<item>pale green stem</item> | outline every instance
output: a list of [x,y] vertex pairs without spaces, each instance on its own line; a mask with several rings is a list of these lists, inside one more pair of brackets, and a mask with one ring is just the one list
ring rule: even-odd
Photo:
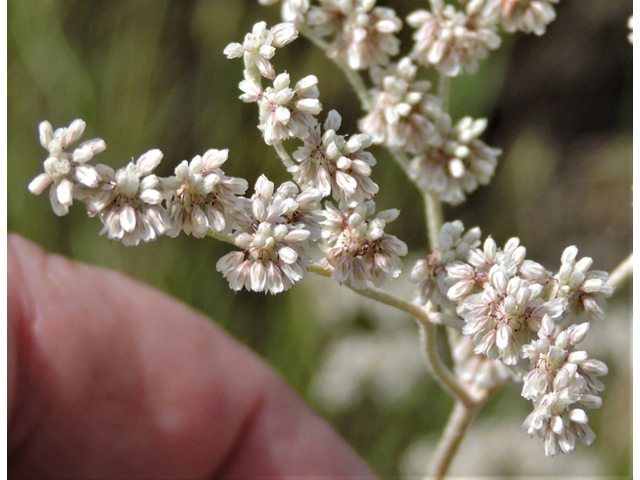
[[457,452],[461,443],[465,436],[468,429],[482,404],[470,405],[466,405],[459,401],[457,401],[441,437],[432,456],[428,470],[429,474],[425,478],[425,480],[439,480],[444,479]]
[[281,160],[284,166],[288,169],[296,164],[294,162],[282,144],[283,143],[279,143],[274,145],[273,146]]
[[[435,378],[447,392],[459,401],[469,405],[475,405],[477,402],[458,381],[454,374],[446,367],[437,353],[436,338],[436,326],[432,321],[426,310],[375,287],[370,286],[365,289],[355,289],[348,284],[344,284],[359,295],[366,297],[408,313],[416,319],[420,330],[420,338],[423,348],[423,355],[425,362]],[[331,277],[332,269],[324,267],[318,264],[312,264],[306,268],[310,272],[327,277]],[[458,329],[458,326],[451,326]]]
[[617,289],[633,276],[633,253],[632,251],[611,273],[607,281],[607,284]]
[[439,248],[439,234],[443,224],[442,206],[436,195],[430,192],[424,192],[424,196],[426,217],[428,238],[432,252],[433,251]]
[[451,372],[443,362],[439,354],[437,346],[437,325],[418,322],[419,336],[422,349],[423,358],[429,370],[445,391],[451,395],[457,401],[469,406],[477,405],[478,400],[472,397],[467,390],[459,381],[455,375]]
[[448,113],[449,108],[450,88],[451,78],[441,73],[439,78],[438,95],[441,101],[442,105],[442,110],[444,113]]

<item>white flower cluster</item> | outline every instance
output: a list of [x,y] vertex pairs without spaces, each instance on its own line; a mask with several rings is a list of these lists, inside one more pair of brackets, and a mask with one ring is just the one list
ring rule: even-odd
[[371,135],[374,144],[385,144],[390,150],[403,149],[410,153],[417,154],[422,153],[432,141],[435,132],[435,128],[432,123],[433,119],[442,114],[439,100],[434,96],[427,93],[431,86],[430,82],[423,80],[416,80],[417,67],[413,63],[410,58],[404,57],[396,64],[391,64],[385,69],[377,67],[370,70],[370,75],[375,87],[371,91],[373,102],[373,107],[370,113],[359,121],[359,127],[362,131]]
[[257,68],[261,75],[272,80],[275,80],[275,71],[270,61],[274,54],[276,48],[280,48],[293,41],[298,36],[298,32],[291,23],[282,23],[275,26],[268,30],[265,22],[259,22],[254,25],[252,32],[246,34],[243,44],[237,43],[231,43],[225,48],[224,53],[228,58],[243,58],[244,60],[246,71],[251,71],[252,68]]
[[[239,88],[244,92],[240,97],[245,102],[259,103],[260,128],[268,145],[277,145],[290,138],[301,140],[302,144],[292,156],[299,163],[288,167],[296,182],[287,184],[302,190],[301,196],[308,195],[316,201],[331,196],[338,202],[338,208],[327,200],[324,210],[318,210],[317,214],[326,220],[321,221],[324,257],[320,264],[332,268],[332,277],[357,289],[364,289],[369,281],[380,286],[386,277],[395,278],[400,274],[401,266],[400,256],[406,255],[407,246],[395,237],[384,233],[385,224],[396,218],[399,212],[395,210],[380,212],[374,219],[375,204],[372,199],[380,187],[369,178],[376,159],[366,150],[372,143],[372,137],[365,133],[348,136],[336,134],[343,120],[336,110],[330,111],[323,126],[319,125],[315,117],[321,110],[316,76],[311,75],[301,80],[293,89],[289,88],[289,74],[280,74],[275,79],[273,88],[262,89],[258,79],[248,68]],[[288,245],[283,260],[278,253],[280,248],[285,247],[288,238],[278,201],[271,216],[263,218],[255,213],[251,228],[235,237],[235,243],[246,251],[230,254],[219,261],[218,268],[229,281],[232,289],[240,290],[243,286],[250,290],[276,293],[288,288],[305,274],[308,260],[297,246]],[[384,14],[387,9],[375,9],[368,15],[375,2],[342,2],[323,1],[323,13],[340,11],[359,16],[361,23]],[[279,281],[273,284],[262,274],[269,269],[280,272]],[[306,231],[315,231],[314,220],[309,223],[296,224]],[[272,198],[259,193],[266,187],[257,187],[252,202],[260,198]],[[309,18],[318,18],[320,7],[312,7]],[[304,247],[319,237],[304,238]],[[270,238],[268,246],[263,246],[265,234]],[[295,259],[295,268],[286,260]],[[225,50],[241,49],[232,45]],[[267,31],[264,25],[257,30]],[[254,243],[254,237],[259,238],[258,243]]]
[[375,7],[376,0],[319,0],[319,6],[312,6],[308,14],[307,21],[314,34],[320,37],[328,37],[332,40],[327,52],[329,57],[349,66],[352,70],[360,70],[379,65],[385,65],[389,62],[389,58],[398,54],[400,42],[395,35],[402,29],[402,22],[396,15],[393,9],[381,7]]
[[326,202],[326,209],[320,213],[327,219],[321,222],[323,243],[321,247],[327,258],[321,259],[321,264],[333,267],[332,277],[341,283],[347,283],[355,289],[366,288],[368,280],[379,287],[386,278],[397,278],[401,271],[402,264],[399,257],[407,254],[407,245],[395,236],[384,233],[385,225],[397,218],[399,211],[395,209],[385,210],[372,217],[375,211],[375,203],[371,200],[345,211],[335,208],[330,202]]
[[226,176],[220,167],[227,158],[228,151],[210,150],[202,157],[197,156],[189,164],[185,161],[177,167],[175,177],[161,178],[152,173],[163,158],[161,150],[153,149],[118,170],[104,164],[90,165],[86,163],[107,147],[102,139],[87,140],[71,153],[63,151],[79,139],[85,128],[85,122],[78,119],[72,122],[69,127],[53,130],[49,122],[43,121],[39,126],[41,143],[49,152],[49,156],[44,162],[45,173],[38,175],[29,185],[29,191],[39,195],[51,183],[50,198],[54,213],[65,216],[74,198],[84,203],[90,216],[99,216],[104,225],[101,234],[106,234],[108,239],[119,241],[128,246],[151,241],[162,235],[176,236],[182,231],[200,238],[209,234],[228,234],[246,219],[247,199],[238,196],[245,193],[248,184],[245,180]]
[[294,152],[293,156],[300,164],[289,168],[297,183],[308,188],[317,188],[324,197],[331,195],[340,205],[354,206],[372,198],[378,191],[379,187],[370,179],[371,169],[377,162],[372,154],[364,150],[371,145],[371,138],[366,134],[357,134],[352,136],[347,140],[346,136],[336,134],[343,120],[337,111],[331,110],[328,115],[324,125],[324,135],[319,125],[310,131],[308,136],[303,140],[303,145]]
[[574,449],[576,437],[589,446],[595,436],[588,426],[586,413],[573,405],[596,409],[602,404],[598,394],[605,386],[596,378],[607,373],[605,363],[587,358],[587,353],[574,348],[586,335],[589,323],[580,323],[584,318],[599,320],[605,317],[606,301],[614,289],[606,283],[608,276],[604,271],[591,271],[592,259],[585,257],[576,262],[577,250],[575,246],[567,247],[563,253],[561,267],[555,275],[536,262],[525,259],[526,251],[517,238],[510,239],[501,251],[491,237],[486,239],[482,248],[478,248],[480,232],[476,227],[465,233],[461,222],[444,225],[440,237],[443,247],[417,263],[412,272],[412,280],[419,284],[415,302],[439,309],[439,315],[457,315],[464,320],[463,334],[474,343],[473,353],[486,358],[482,360],[471,357],[469,340],[461,341],[456,364],[462,379],[471,379],[480,369],[484,372],[471,387],[475,390],[490,389],[509,378],[504,369],[486,361],[501,361],[504,365],[522,368],[528,372],[524,378],[522,396],[534,403],[534,412],[525,420],[524,429],[530,434],[544,438],[546,455],[569,453]]
[[103,140],[98,138],[84,142],[70,154],[66,150],[69,146],[77,142],[82,136],[86,127],[85,121],[76,118],[68,127],[61,127],[54,131],[48,120],[39,124],[39,136],[41,145],[49,152],[49,156],[44,162],[44,172],[31,181],[28,188],[31,193],[38,195],[42,193],[49,185],[53,184],[49,194],[52,207],[55,214],[61,216],[68,214],[69,208],[73,202],[74,180],[87,187],[92,188],[97,187],[100,180],[99,175],[94,167],[86,164],[94,155],[106,150],[106,144]]
[[467,3],[465,11],[458,11],[452,4],[446,5],[443,0],[431,0],[432,11],[418,10],[407,17],[407,24],[417,29],[413,37],[415,41],[412,56],[420,63],[425,66],[434,65],[442,74],[452,77],[459,75],[464,71],[468,73],[473,73],[477,70],[479,61],[487,57],[488,51],[498,48],[501,44],[501,40],[497,33],[497,28],[492,15],[488,15],[483,8],[484,2],[476,0]]
[[478,139],[487,126],[487,119],[480,119],[474,120],[470,117],[463,118],[456,125],[452,126],[451,119],[448,114],[442,114],[435,122],[436,129],[425,152],[413,159],[409,168],[410,173],[416,182],[422,189],[436,194],[440,200],[455,205],[460,204],[466,199],[466,195],[477,189],[479,185],[487,185],[493,176],[497,165],[497,157],[502,153],[500,149],[490,147]]
[[534,33],[537,35],[541,35],[545,33],[547,25],[551,23],[556,18],[556,14],[552,4],[558,3],[560,0],[487,0],[486,10],[487,14],[495,17],[505,31],[510,32],[521,31],[527,33]]
[[234,243],[244,250],[240,252],[233,252],[226,255],[219,260],[216,267],[229,282],[230,287],[234,290],[240,290],[244,287],[248,290],[276,294],[288,289],[306,275],[306,267],[311,261],[303,252],[311,242],[317,240],[317,229],[309,228],[303,220],[303,215],[311,215],[319,206],[320,195],[316,190],[310,190],[300,193],[298,187],[292,182],[285,182],[274,192],[274,184],[263,175],[256,182],[254,194],[251,198],[251,214],[246,223],[233,236]]

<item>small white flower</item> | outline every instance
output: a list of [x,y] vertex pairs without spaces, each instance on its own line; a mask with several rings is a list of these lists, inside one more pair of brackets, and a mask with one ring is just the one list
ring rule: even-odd
[[[470,229],[465,233],[464,226],[460,220],[444,224],[439,235],[440,248],[431,253],[424,259],[418,260],[411,273],[411,281],[419,284],[413,296],[413,302],[422,306],[429,300],[435,304],[447,308],[452,308],[454,304],[446,297],[449,286],[460,281],[462,286],[456,287],[468,295],[474,292],[478,279],[476,273],[472,267],[461,262],[467,259],[470,250],[479,246],[481,233],[478,227]],[[463,294],[454,295],[453,302],[461,299]]]
[[418,10],[407,17],[407,24],[417,29],[413,36],[415,43],[412,53],[413,58],[421,64],[426,66],[433,65],[443,74],[453,77],[465,72],[470,73],[477,71],[479,61],[487,57],[488,51],[498,48],[501,42],[500,38],[497,34],[494,22],[483,12],[477,9],[478,2],[470,2],[467,6],[466,12],[457,11],[453,5],[447,5],[441,0],[431,0],[432,12]]
[[273,80],[276,76],[275,71],[269,60],[275,55],[275,47],[279,48],[289,43],[297,38],[298,33],[292,23],[281,23],[268,30],[265,22],[259,22],[254,25],[252,32],[246,34],[243,44],[235,43],[231,43],[225,48],[224,53],[229,59],[244,57],[245,65],[255,65],[262,76]]
[[229,253],[219,260],[215,268],[228,280],[230,288],[237,291],[243,288],[252,291],[276,294],[288,289],[306,275],[306,265],[312,261],[303,252],[314,238],[310,229],[296,216],[303,202],[307,202],[307,207],[313,205],[313,201],[307,196],[301,198],[296,185],[291,182],[285,182],[274,193],[274,184],[263,175],[256,182],[254,194],[251,199],[252,222],[234,234],[234,243],[244,251]]
[[275,78],[273,87],[268,87],[262,91],[259,85],[250,80],[245,80],[239,84],[244,93],[240,98],[246,102],[258,102],[259,108],[259,123],[258,128],[262,131],[265,142],[269,145],[274,145],[293,137],[303,139],[309,135],[309,131],[318,124],[314,116],[320,113],[322,106],[318,98],[317,77],[310,75],[298,81],[294,88],[290,88],[290,76],[286,73],[282,73]]
[[453,351],[453,357],[455,364],[455,372],[457,376],[467,388],[471,390],[475,395],[479,396],[489,391],[497,389],[509,381],[517,378],[511,370],[500,361],[496,360],[490,360],[483,356],[474,353],[474,345],[471,338],[463,336],[457,343]]
[[436,134],[432,137],[429,147],[425,153],[414,158],[410,165],[410,173],[421,188],[437,194],[442,201],[455,205],[464,201],[467,194],[477,189],[479,185],[487,185],[490,181],[497,165],[497,157],[501,154],[501,150],[490,147],[478,139],[487,126],[486,119],[474,120],[470,117],[465,117],[452,127],[450,118],[448,114],[443,114],[436,122]]
[[60,216],[68,214],[69,208],[72,204],[74,193],[74,180],[84,187],[93,188],[97,187],[102,179],[94,167],[86,164],[93,156],[105,150],[107,145],[102,139],[93,139],[84,142],[71,153],[67,151],[68,147],[77,142],[84,132],[86,125],[82,119],[75,119],[68,127],[59,128],[54,131],[49,121],[42,121],[39,126],[39,136],[41,145],[49,152],[49,156],[44,162],[44,172],[31,181],[28,186],[30,192],[37,195],[41,194],[49,185],[53,184],[50,190],[50,199],[53,211]]
[[610,297],[613,293],[614,288],[607,284],[608,274],[603,271],[590,270],[592,263],[592,258],[586,257],[576,262],[578,250],[575,246],[570,246],[563,251],[561,267],[554,278],[556,283],[556,294],[578,319],[583,314],[592,319],[599,320],[604,319],[607,306],[606,298]]
[[312,129],[304,140],[304,144],[294,152],[293,156],[300,164],[289,169],[298,183],[306,188],[317,188],[323,196],[332,195],[342,205],[352,206],[372,198],[378,191],[378,186],[370,179],[371,169],[377,162],[371,153],[364,150],[371,145],[371,138],[365,134],[354,135],[348,138],[335,132],[341,125],[341,116],[333,109],[329,114],[324,125],[325,131],[322,135],[320,126]]
[[380,212],[372,219],[366,218],[372,216],[376,207],[372,200],[343,212],[335,208],[329,201],[321,214],[327,219],[321,223],[323,244],[321,248],[326,257],[320,263],[333,268],[332,277],[341,283],[347,283],[355,289],[365,289],[368,280],[375,285],[380,286],[386,278],[397,278],[401,271],[402,263],[399,257],[407,254],[407,245],[394,236],[384,233],[385,224],[396,218],[399,213],[396,209]]
[[371,75],[375,88],[371,90],[373,101],[373,108],[371,112],[359,121],[359,128],[364,132],[372,136],[373,142],[377,144],[384,144],[392,149],[403,149],[411,153],[417,154],[423,152],[431,140],[435,132],[435,128],[432,123],[432,119],[441,114],[440,101],[435,97],[426,93],[430,87],[430,83],[424,80],[416,81],[415,77],[417,69],[409,57],[405,57],[396,64],[391,64],[387,69],[375,68],[371,69]]
[[161,205],[162,197],[160,179],[151,173],[160,162],[164,154],[155,148],[140,156],[136,162],[131,162],[126,166],[115,171],[110,167],[103,165],[95,166],[104,182],[84,199],[90,216],[99,215],[104,226],[100,234],[106,234],[109,240],[117,240],[128,246],[135,246],[141,241],[150,242],[166,232],[168,227],[165,212]]
[[628,27],[630,31],[628,35],[628,39],[631,44],[633,44],[633,16],[634,15],[630,16],[627,23],[627,27]]
[[485,11],[487,15],[497,17],[505,31],[510,32],[521,31],[527,33],[534,33],[537,35],[541,35],[545,33],[547,25],[551,23],[556,18],[556,14],[552,4],[558,3],[560,0],[488,0]]
[[329,57],[349,66],[352,70],[359,70],[379,65],[386,65],[389,61],[389,57],[399,54],[399,39],[394,35],[402,29],[402,22],[397,17],[392,9],[379,7],[373,8],[376,0],[320,0],[320,5],[311,7],[308,16],[308,22],[315,34],[322,37],[331,36],[332,40],[327,52]]
[[171,236],[177,236],[182,229],[187,235],[192,234],[197,238],[201,238],[211,232],[224,235],[229,234],[234,224],[244,223],[247,216],[247,200],[241,197],[246,192],[248,185],[245,179],[226,176],[220,168],[228,157],[228,150],[210,149],[202,156],[196,156],[190,162],[184,161],[175,169],[175,176],[162,180],[169,207],[171,227],[166,233]]

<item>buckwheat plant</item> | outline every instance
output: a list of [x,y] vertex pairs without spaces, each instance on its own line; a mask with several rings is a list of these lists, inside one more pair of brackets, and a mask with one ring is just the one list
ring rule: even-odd
[[[455,400],[455,407],[431,461],[429,474],[443,478],[469,425],[483,404],[508,381],[522,382],[522,398],[531,403],[531,412],[522,423],[524,434],[540,437],[546,456],[571,453],[579,442],[589,447],[596,438],[586,410],[600,408],[607,366],[579,348],[593,321],[605,321],[608,297],[631,273],[631,254],[611,275],[593,268],[592,258],[579,258],[577,246],[567,246],[555,271],[527,258],[527,250],[515,236],[500,247],[477,227],[468,229],[458,220],[443,223],[441,204],[460,205],[471,192],[490,183],[502,152],[481,140],[487,119],[451,118],[448,108],[450,78],[477,71],[479,63],[501,44],[501,34],[518,32],[542,34],[555,17],[554,0],[432,0],[405,20],[415,30],[409,56],[398,58],[402,22],[393,9],[376,6],[375,0],[280,0],[284,22],[269,28],[264,21],[256,24],[241,43],[230,43],[223,53],[230,59],[242,59],[244,70],[240,100],[257,105],[258,122],[265,144],[273,147],[292,178],[278,186],[262,174],[250,191],[247,180],[227,176],[223,170],[230,152],[214,148],[176,165],[174,175],[164,179],[152,173],[164,156],[160,150],[148,151],[118,170],[88,163],[108,146],[102,139],[90,139],[69,150],[84,135],[85,123],[78,119],[55,131],[47,120],[39,125],[40,143],[48,152],[42,172],[27,187],[36,195],[48,188],[54,214],[66,215],[74,200],[84,203],[90,216],[99,216],[107,239],[133,245],[183,233],[197,237],[213,237],[236,247],[218,261],[216,267],[233,289],[277,294],[289,289],[310,273],[330,278],[361,295],[406,312],[416,318],[426,364],[436,380]],[[411,301],[386,292],[379,287],[400,276],[407,245],[387,231],[399,210],[376,211],[375,196],[380,187],[370,178],[377,161],[370,149],[374,145],[384,146],[410,179],[424,201],[430,252],[409,269],[415,287]],[[272,63],[278,51],[302,35],[312,42],[342,69],[365,111],[359,122],[360,132],[341,132],[341,116],[335,109],[324,114],[316,76],[294,78]],[[453,368],[449,368],[436,347],[436,326],[445,325],[452,347]],[[419,76],[424,69],[435,69],[439,77],[438,89]],[[318,245],[321,259],[313,263],[312,245]],[[269,6],[279,0],[259,0]]]

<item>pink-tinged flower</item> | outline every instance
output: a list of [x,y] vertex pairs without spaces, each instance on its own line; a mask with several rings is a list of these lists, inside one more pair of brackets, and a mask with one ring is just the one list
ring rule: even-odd
[[291,182],[285,182],[274,193],[274,184],[263,175],[256,181],[255,192],[251,199],[251,222],[234,234],[234,243],[244,250],[240,252],[231,252],[220,259],[215,267],[228,280],[230,288],[237,291],[243,288],[252,291],[276,294],[288,289],[306,275],[306,266],[312,260],[303,252],[314,239],[312,232],[297,216],[300,208],[311,208],[313,202],[308,194],[300,194],[296,185]]
[[149,242],[164,234],[168,227],[165,212],[161,205],[162,197],[160,179],[152,173],[164,156],[160,150],[155,149],[147,152],[126,166],[115,171],[106,165],[97,165],[96,168],[102,179],[101,185],[85,196],[84,201],[90,216],[99,215],[104,226],[100,234],[106,234],[109,240],[117,240],[128,246],[136,246],[140,241]]
[[[444,223],[439,235],[440,248],[429,254],[426,258],[418,260],[411,272],[411,281],[418,284],[413,300],[415,304],[424,305],[429,300],[435,304],[444,307],[453,307],[452,303],[447,297],[447,292],[451,284],[456,283],[460,280],[470,280],[471,284],[466,295],[474,292],[476,273],[472,267],[461,262],[466,260],[470,250],[479,246],[481,233],[478,227],[470,229],[464,233],[464,226],[460,220]],[[461,300],[462,294],[456,296],[451,300],[456,301]],[[466,283],[464,290],[467,290]]]
[[534,33],[537,35],[541,35],[545,33],[547,25],[557,18],[553,5],[560,0],[488,0],[485,10],[485,15],[496,17],[501,24],[503,29],[508,32],[521,31],[527,33]]
[[165,233],[171,236],[177,236],[181,230],[200,239],[210,233],[228,235],[234,226],[244,222],[247,216],[248,200],[242,197],[248,188],[247,180],[226,176],[220,167],[228,159],[228,150],[210,149],[202,156],[196,156],[190,162],[184,161],[175,169],[175,176],[162,180],[163,190],[168,202],[171,228]]
[[477,71],[479,61],[487,57],[488,51],[498,48],[501,42],[500,38],[496,32],[495,22],[479,8],[479,2],[469,2],[465,12],[459,11],[451,4],[445,4],[443,0],[431,0],[432,11],[418,10],[407,17],[407,24],[417,29],[413,36],[415,43],[412,52],[412,57],[419,63],[426,66],[434,65],[442,74],[452,77],[459,75],[464,72],[473,73]]
[[321,37],[331,37],[331,43],[327,52],[329,57],[342,63],[354,70],[359,70],[388,63],[390,56],[398,55],[400,40],[394,35],[402,29],[402,22],[391,8],[375,7],[375,0],[320,0],[320,5],[311,7],[308,16],[308,22],[315,34]]
[[435,122],[436,130],[430,141],[428,148],[423,154],[414,158],[410,165],[410,173],[419,186],[424,190],[437,194],[440,200],[455,205],[459,204],[466,199],[466,194],[470,193],[477,189],[479,185],[487,185],[494,174],[497,163],[497,157],[501,154],[501,150],[490,147],[478,139],[487,126],[486,119],[474,120],[470,117],[465,117],[452,127],[449,115],[444,114]]
[[262,132],[266,144],[274,145],[293,137],[303,139],[307,137],[311,129],[317,125],[317,121],[314,116],[320,113],[322,106],[318,99],[319,93],[317,86],[318,80],[314,75],[310,75],[298,81],[294,88],[290,88],[290,77],[286,72],[275,77],[273,86],[262,90],[260,86],[251,80],[245,80],[240,83],[240,89],[245,93],[239,97],[246,102],[257,102],[259,107],[259,123],[258,127]]
[[427,93],[430,87],[430,83],[423,80],[415,80],[417,69],[409,57],[405,57],[396,64],[391,64],[387,69],[375,68],[371,70],[371,77],[375,87],[371,92],[373,100],[373,110],[358,122],[360,130],[371,135],[374,144],[383,144],[392,149],[403,149],[411,153],[418,154],[424,151],[435,133],[435,128],[431,120],[441,114],[440,102],[437,98]]
[[345,211],[338,210],[329,202],[321,213],[324,217],[322,233],[323,244],[321,248],[326,257],[321,260],[321,264],[333,267],[332,277],[341,283],[346,283],[357,289],[365,289],[368,281],[378,286],[382,284],[386,278],[397,278],[401,271],[402,263],[399,257],[407,254],[407,245],[394,236],[384,233],[385,225],[397,217],[400,211],[393,209],[380,212],[373,218],[367,218],[373,216],[375,205],[372,200]]
[[596,320],[604,319],[607,307],[606,299],[613,295],[614,288],[607,284],[608,275],[605,271],[590,270],[593,262],[589,256],[576,261],[578,250],[574,245],[565,249],[561,259],[562,263],[559,271],[554,278],[556,285],[556,295],[577,319],[583,316]]
[[323,135],[320,126],[315,127],[304,140],[303,146],[299,148],[294,152],[293,156],[300,164],[290,168],[297,183],[307,188],[315,188],[324,196],[332,195],[341,205],[352,206],[372,198],[378,191],[378,186],[370,179],[371,167],[375,165],[376,161],[372,154],[365,150],[372,144],[369,136],[365,134],[356,134],[347,139],[347,137],[336,133],[341,123],[341,116],[333,109],[329,114],[324,126],[325,131]]

